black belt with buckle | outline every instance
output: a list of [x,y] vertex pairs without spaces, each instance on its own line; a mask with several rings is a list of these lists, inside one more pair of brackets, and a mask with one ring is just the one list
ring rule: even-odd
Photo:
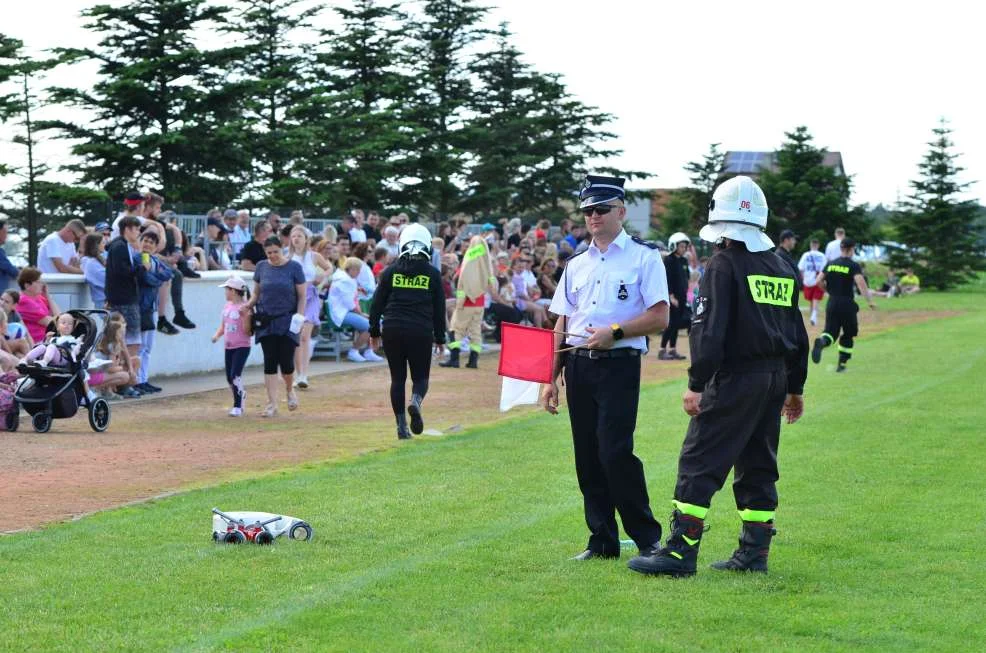
[[593,360],[602,359],[632,358],[641,356],[641,350],[628,347],[605,350],[603,349],[593,349],[579,348],[571,351],[571,353],[577,356],[591,359]]

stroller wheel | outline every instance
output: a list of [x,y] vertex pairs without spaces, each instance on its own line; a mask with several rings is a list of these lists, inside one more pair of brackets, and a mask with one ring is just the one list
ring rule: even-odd
[[20,413],[20,406],[15,400],[12,404],[5,418],[5,427],[7,431],[15,432],[19,429]]
[[108,403],[103,398],[98,398],[93,401],[89,407],[89,423],[94,432],[102,432],[106,430],[110,421],[110,409]]
[[269,545],[273,543],[274,539],[273,535],[266,531],[261,531],[254,537],[254,542],[259,545]]
[[289,531],[289,538],[293,540],[311,540],[313,536],[313,529],[308,523],[301,521],[292,526]]
[[246,542],[246,537],[242,532],[238,530],[230,531],[225,534],[223,541],[228,544],[240,544]]
[[32,418],[32,425],[36,432],[41,433],[45,433],[49,431],[52,423],[52,417],[50,413],[42,412],[38,412]]

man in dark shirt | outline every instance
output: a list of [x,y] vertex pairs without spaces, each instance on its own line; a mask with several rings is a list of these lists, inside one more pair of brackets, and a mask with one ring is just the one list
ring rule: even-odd
[[371,239],[378,243],[382,241],[382,235],[379,229],[380,219],[379,213],[375,210],[371,210],[367,215],[365,223],[362,228],[365,233],[367,240]]
[[[141,341],[141,329],[138,280],[140,273],[138,269],[140,252],[139,240],[140,230],[140,222],[137,217],[128,215],[122,218],[118,224],[120,235],[110,243],[106,253],[106,275],[105,290],[107,306],[110,311],[120,313],[126,321],[125,334],[125,341],[130,357],[138,354]],[[120,389],[120,394],[127,397],[138,397],[141,393],[131,388]]]
[[801,285],[800,280],[800,271],[791,254],[796,246],[798,237],[791,229],[785,229],[780,233],[779,240],[779,244],[775,252],[782,260],[790,266],[798,283],[799,290]]
[[854,286],[858,288],[861,295],[865,297],[871,309],[875,308],[860,265],[851,259],[855,252],[855,244],[852,239],[844,238],[841,243],[840,257],[828,263],[818,278],[818,284],[823,285],[829,294],[829,300],[826,307],[825,331],[815,340],[811,354],[813,362],[820,363],[823,349],[838,341],[839,358],[836,372],[844,372],[853,352],[854,337],[858,334],[858,307],[854,299]]
[[253,227],[253,238],[244,245],[240,252],[240,265],[241,269],[249,271],[254,271],[258,263],[267,258],[264,249],[264,243],[270,236],[272,232],[270,224],[265,221],[260,221]]
[[798,306],[796,275],[771,250],[773,244],[763,231],[769,210],[763,192],[749,177],[739,176],[725,181],[716,191],[710,204],[709,224],[700,231],[702,239],[716,244],[719,249],[709,260],[696,301],[690,335],[692,364],[688,372],[688,387],[683,396],[683,410],[692,417],[680,455],[670,537],[656,554],[631,559],[630,568],[641,573],[688,577],[696,572],[697,555],[712,497],[723,486],[731,467],[734,471],[733,493],[742,522],[740,545],[729,560],[713,564],[714,569],[765,572],[777,501],[777,454],[782,414],[790,424],[798,420],[803,412],[802,393],[807,374],[808,337]]

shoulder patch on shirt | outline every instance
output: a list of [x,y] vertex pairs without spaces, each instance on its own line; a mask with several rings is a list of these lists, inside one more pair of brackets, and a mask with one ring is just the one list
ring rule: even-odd
[[631,236],[631,240],[636,243],[640,245],[644,246],[650,249],[658,249],[657,244],[642,240],[642,239],[637,236]]
[[703,296],[696,297],[694,308],[694,315],[692,323],[697,324],[701,323],[704,318],[704,315],[707,311],[709,307],[708,299]]

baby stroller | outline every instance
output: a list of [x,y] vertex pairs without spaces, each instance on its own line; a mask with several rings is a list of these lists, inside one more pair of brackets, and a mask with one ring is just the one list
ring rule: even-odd
[[75,415],[80,405],[88,410],[89,424],[96,433],[106,431],[110,421],[110,407],[104,398],[90,400],[86,393],[85,378],[88,362],[101,331],[100,324],[104,325],[109,313],[105,310],[90,310],[77,309],[68,311],[76,320],[76,326],[72,334],[82,342],[78,360],[70,362],[68,367],[45,367],[29,364],[18,367],[26,376],[16,388],[13,408],[8,414],[8,430],[16,431],[19,424],[19,407],[23,407],[32,418],[32,426],[37,433],[44,433],[49,431],[53,419],[71,418]]

